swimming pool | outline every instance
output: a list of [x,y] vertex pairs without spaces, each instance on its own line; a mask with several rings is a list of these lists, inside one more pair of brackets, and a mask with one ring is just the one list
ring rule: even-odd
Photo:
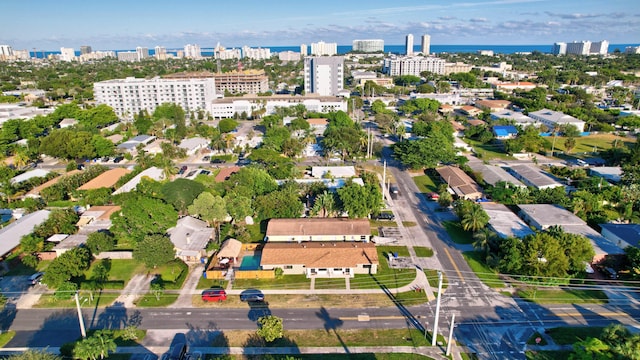
[[255,254],[251,255],[245,255],[242,259],[240,266],[240,270],[259,270],[260,268],[260,263],[261,255],[259,254]]

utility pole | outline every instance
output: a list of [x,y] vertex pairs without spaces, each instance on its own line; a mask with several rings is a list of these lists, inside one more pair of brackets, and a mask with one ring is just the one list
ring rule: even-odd
[[77,291],[74,296],[77,308],[79,324],[82,337],[85,338],[87,337],[84,323],[79,300],[78,293]]
[[386,159],[383,164],[383,169],[382,194],[382,200],[384,203],[385,193],[386,175]]
[[452,339],[454,326],[455,320],[455,314],[453,314],[452,317],[447,345],[445,356],[449,356],[450,354],[452,343]]
[[433,332],[432,337],[432,346],[436,346],[437,334],[437,330],[439,317],[440,305],[441,295],[442,289],[443,275],[441,271],[439,271],[438,274],[439,278],[438,291],[436,307],[436,312],[435,316]]

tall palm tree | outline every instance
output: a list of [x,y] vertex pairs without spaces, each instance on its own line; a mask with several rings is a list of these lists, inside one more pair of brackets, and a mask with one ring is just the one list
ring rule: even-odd
[[165,178],[166,179],[170,179],[172,175],[175,175],[178,171],[174,162],[168,157],[164,156],[160,154],[157,154],[155,159],[160,168],[163,170],[163,174]]
[[474,204],[462,215],[461,224],[464,230],[467,231],[475,232],[485,227],[488,222],[489,218],[480,205]]
[[19,147],[16,151],[14,155],[13,160],[14,166],[18,169],[22,169],[28,162],[30,158],[29,157],[27,153],[25,148],[21,147]]
[[321,217],[328,217],[335,213],[336,209],[335,199],[332,193],[327,192],[329,191],[325,191],[316,197],[312,210],[313,214],[320,214]]
[[497,234],[489,229],[485,227],[474,233],[473,238],[474,240],[473,245],[474,249],[481,251],[488,257],[492,245],[497,238]]

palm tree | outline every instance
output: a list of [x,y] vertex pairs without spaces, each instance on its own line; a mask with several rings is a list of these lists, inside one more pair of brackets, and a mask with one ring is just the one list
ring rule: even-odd
[[136,163],[142,168],[145,169],[149,167],[152,159],[150,155],[144,150],[143,151],[143,146],[144,145],[140,144],[137,149],[137,154],[135,158]]
[[177,171],[176,166],[174,162],[169,158],[160,154],[157,154],[155,159],[160,168],[163,170],[163,174],[165,178],[166,179],[170,179],[172,175],[176,174],[178,170]]
[[467,231],[475,232],[485,227],[488,222],[489,218],[485,211],[478,204],[473,204],[463,215],[461,220],[461,224],[464,230]]
[[315,214],[321,214],[321,217],[328,217],[335,213],[336,209],[335,199],[332,193],[327,192],[329,191],[324,191],[323,193],[317,196],[313,206],[312,211]]
[[22,147],[19,147],[16,151],[14,155],[13,160],[14,165],[17,169],[21,169],[26,165],[30,158],[26,152],[26,149]]
[[491,245],[497,240],[497,234],[489,229],[487,228],[483,228],[478,231],[474,233],[473,238],[474,240],[473,245],[474,249],[481,251],[487,256],[488,256],[491,249]]

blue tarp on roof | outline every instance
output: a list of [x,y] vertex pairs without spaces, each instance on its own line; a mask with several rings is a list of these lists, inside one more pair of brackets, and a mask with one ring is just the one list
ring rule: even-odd
[[497,137],[498,136],[508,136],[513,134],[517,134],[518,132],[517,128],[514,126],[507,125],[505,126],[495,126],[494,125],[493,130]]

